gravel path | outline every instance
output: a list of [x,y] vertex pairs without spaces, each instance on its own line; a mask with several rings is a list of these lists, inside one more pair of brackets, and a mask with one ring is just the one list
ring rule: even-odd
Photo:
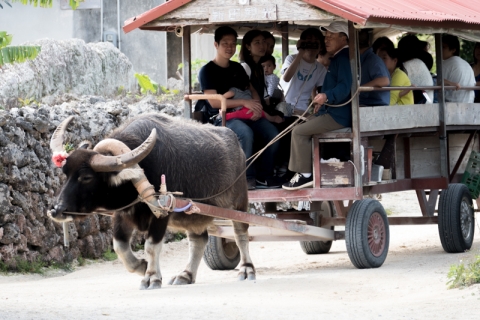
[[[127,272],[119,261],[91,264],[70,273],[56,271],[46,277],[37,275],[0,276],[0,319],[164,319],[168,318],[199,319],[310,319],[326,318],[389,319],[478,319],[480,314],[480,283],[462,290],[456,289],[448,290],[446,284],[449,267],[453,264],[473,258],[474,254],[480,254],[480,229],[477,223],[473,248],[470,252],[458,254],[446,254],[441,246],[436,225],[412,226],[391,226],[391,231],[389,255],[382,268],[361,270],[352,267],[343,241],[334,242],[331,252],[326,255],[305,255],[297,242],[265,242],[251,243],[251,254],[257,269],[257,280],[250,282],[236,282],[236,271],[212,271],[205,264],[201,263],[196,285],[176,287],[164,285],[162,289],[153,291],[138,291],[140,277]],[[172,276],[183,269],[188,255],[186,241],[165,244],[161,262],[164,284]],[[384,195],[381,203],[395,215],[420,215],[414,191]]]

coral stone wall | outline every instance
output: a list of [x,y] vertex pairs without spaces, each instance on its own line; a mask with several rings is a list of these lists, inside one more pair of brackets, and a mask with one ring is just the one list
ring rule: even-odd
[[182,102],[179,107],[169,104],[159,104],[156,98],[151,96],[135,103],[126,98],[119,100],[108,100],[103,98],[90,96],[77,97],[70,95],[46,97],[37,105],[0,111],[0,260],[13,266],[18,257],[28,260],[39,258],[45,261],[68,262],[80,256],[92,258],[98,258],[112,244],[111,217],[92,216],[82,221],[69,224],[71,240],[69,249],[64,247],[62,225],[49,219],[46,214],[64,181],[63,171],[52,164],[49,144],[51,135],[58,124],[70,115],[74,115],[75,119],[68,128],[65,141],[77,146],[82,140],[88,140],[96,144],[105,136],[127,119],[146,112],[159,112],[181,117],[183,106]]

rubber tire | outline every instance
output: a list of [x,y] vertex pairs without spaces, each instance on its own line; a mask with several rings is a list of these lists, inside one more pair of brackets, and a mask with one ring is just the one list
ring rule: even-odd
[[[300,245],[303,251],[307,254],[325,254],[329,252],[331,248],[333,241],[300,241]],[[327,208],[327,213],[328,217],[334,217],[333,203],[325,201],[322,203],[322,213]],[[318,215],[321,212],[316,212],[315,216],[313,217],[314,221],[314,226],[319,226],[319,222]],[[331,230],[334,230],[334,227],[332,225]],[[324,206],[329,206],[326,208]]]
[[[377,200],[371,199],[365,199],[354,202],[347,216],[345,228],[345,237],[347,250],[350,260],[355,267],[360,269],[369,268],[378,268],[383,264],[388,254],[389,242],[389,225],[386,213],[382,205]],[[368,242],[368,230],[370,219],[374,214],[377,218],[379,215],[383,223],[384,233],[384,245],[381,253],[376,256],[372,251]]]
[[[473,206],[472,198],[467,187],[462,184],[450,184],[447,189],[446,189],[441,192],[438,206],[438,227],[441,243],[444,250],[449,253],[459,253],[470,249],[473,243],[475,226]],[[471,220],[469,233],[465,238],[462,232],[462,205],[464,210],[468,210],[467,214]]]
[[[209,268],[213,270],[233,270],[239,264],[240,260],[240,251],[234,242],[226,242],[224,238],[217,237],[213,236],[208,236],[208,242],[206,248],[204,252],[203,259]],[[225,250],[226,248],[232,252],[227,253]]]

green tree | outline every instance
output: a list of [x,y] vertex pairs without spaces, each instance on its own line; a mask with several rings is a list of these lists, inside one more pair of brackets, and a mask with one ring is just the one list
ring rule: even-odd
[[8,34],[4,31],[0,31],[0,67],[5,64],[9,63],[22,62],[35,59],[41,50],[40,46],[9,46],[12,40],[12,36]]
[[[22,62],[35,59],[38,54],[40,53],[41,49],[39,46],[9,46],[12,40],[12,35],[8,35],[6,31],[0,31],[0,67],[5,64],[9,63]],[[30,4],[35,7],[39,6],[44,8],[48,8],[52,7],[53,0],[10,0],[12,3],[19,2],[24,5]],[[70,5],[74,10],[85,0],[69,0]],[[3,9],[3,4],[2,6],[1,1],[11,7],[12,7],[9,1],[5,0],[0,0],[0,8]]]
[[[11,3],[19,2],[24,5],[25,5],[29,4],[34,6],[35,7],[39,6],[43,8],[51,8],[53,3],[53,0],[10,0]],[[69,4],[74,10],[85,0],[69,0]],[[8,0],[1,0],[9,6],[12,7]],[[3,8],[3,7],[0,2],[0,8],[4,9]]]

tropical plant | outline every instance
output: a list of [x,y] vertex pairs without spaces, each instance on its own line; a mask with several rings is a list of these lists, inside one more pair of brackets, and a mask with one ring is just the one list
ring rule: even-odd
[[144,94],[148,92],[146,91],[149,91],[154,94],[157,93],[159,86],[157,85],[159,84],[154,81],[150,79],[148,75],[144,74],[135,73],[134,75],[137,79],[139,83],[141,89],[141,93]]
[[[53,3],[53,0],[10,0],[12,3],[19,2],[25,5],[29,4],[34,6],[35,7],[39,6],[43,8],[51,8]],[[74,10],[79,6],[81,2],[84,2],[84,0],[69,0],[69,4]],[[12,7],[8,0],[1,0],[9,6]],[[3,7],[0,2],[0,8],[4,9],[3,8]]]
[[5,31],[0,31],[0,67],[5,64],[9,63],[22,62],[33,59],[39,54],[41,50],[40,46],[8,46],[12,40],[12,35],[7,34]]

